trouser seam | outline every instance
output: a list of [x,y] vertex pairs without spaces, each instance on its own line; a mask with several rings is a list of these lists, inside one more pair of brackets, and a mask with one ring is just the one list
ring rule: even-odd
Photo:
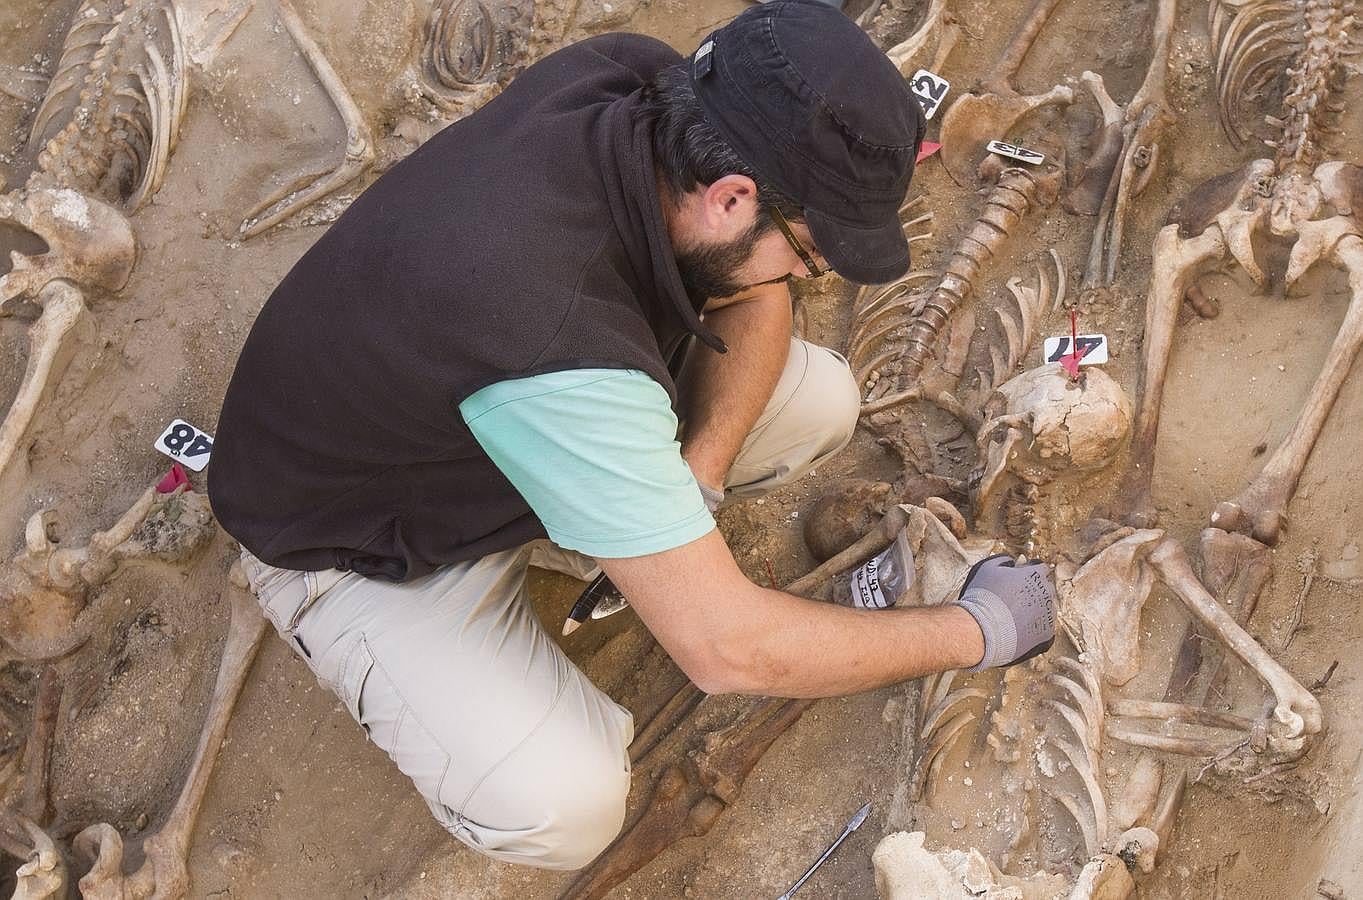
[[531,739],[544,725],[557,708],[566,692],[570,679],[565,679],[558,689],[552,702],[541,717],[527,733],[498,760],[490,766],[487,770],[471,787],[455,813],[462,822],[466,817],[464,812],[472,801],[474,796],[487,780],[509,759]]

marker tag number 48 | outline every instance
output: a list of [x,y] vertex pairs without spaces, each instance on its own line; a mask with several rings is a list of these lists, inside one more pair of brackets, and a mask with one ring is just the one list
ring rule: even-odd
[[[1108,342],[1105,335],[1099,334],[1078,335],[1075,341],[1080,355],[1079,364],[1084,365],[1095,365],[1109,362]],[[1072,352],[1070,335],[1046,338],[1043,345],[1043,361],[1047,363],[1057,363]]]
[[937,75],[925,69],[919,69],[910,80],[911,91],[918,99],[923,110],[925,119],[931,119],[945,98],[949,90],[949,82]]
[[212,436],[181,419],[176,418],[157,439],[154,444],[155,449],[182,463],[187,467],[197,472],[203,470],[208,464],[213,445]]
[[1032,165],[1038,165],[1044,161],[1044,155],[1030,149],[1001,141],[996,140],[988,142],[987,151],[1009,158]]

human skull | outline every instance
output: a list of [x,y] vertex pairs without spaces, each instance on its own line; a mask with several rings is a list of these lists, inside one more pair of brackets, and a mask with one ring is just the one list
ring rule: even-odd
[[999,508],[1001,489],[1020,480],[1029,492],[1068,473],[1088,473],[1103,469],[1114,459],[1131,431],[1132,405],[1119,384],[1099,368],[1085,367],[1075,381],[1057,364],[1046,364],[1018,375],[998,388],[986,408],[988,418],[978,435],[978,465],[972,497],[977,527],[990,530],[984,521]]

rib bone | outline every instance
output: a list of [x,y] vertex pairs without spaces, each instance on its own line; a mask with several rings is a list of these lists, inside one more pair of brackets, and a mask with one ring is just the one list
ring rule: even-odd
[[137,872],[124,876],[121,867],[122,840],[108,824],[90,826],[75,837],[76,851],[95,858],[93,869],[78,882],[85,900],[168,900],[185,896],[188,888],[187,851],[201,805],[236,702],[266,628],[257,603],[248,591],[234,583],[227,587],[231,611],[228,632],[214,690],[205,719],[205,725],[186,780],[172,812],[160,830],[144,841],[145,860]]

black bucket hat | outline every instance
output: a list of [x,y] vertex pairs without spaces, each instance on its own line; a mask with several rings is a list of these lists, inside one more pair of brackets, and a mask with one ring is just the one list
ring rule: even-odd
[[909,269],[909,250],[898,215],[908,187],[925,127],[922,110],[899,72],[869,37],[839,10],[818,0],[777,0],[749,8],[705,39],[690,59],[690,80],[707,119],[745,162],[801,207],[818,249],[837,273],[857,283],[879,284],[901,277]]

